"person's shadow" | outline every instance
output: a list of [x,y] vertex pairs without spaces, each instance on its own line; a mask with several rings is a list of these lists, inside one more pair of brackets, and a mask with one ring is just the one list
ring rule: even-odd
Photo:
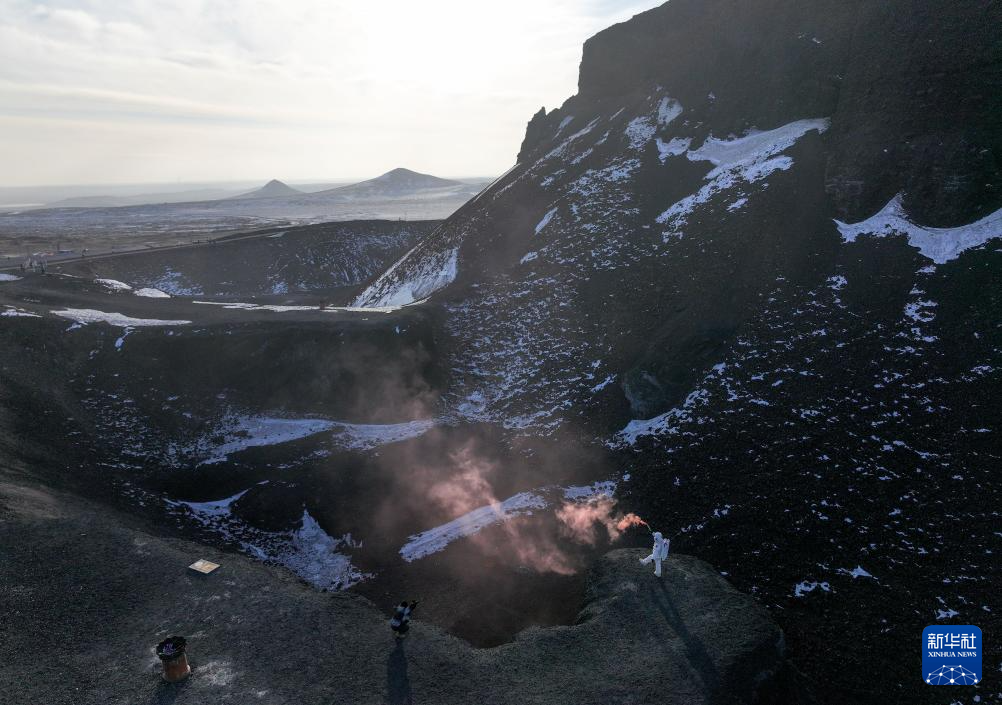
[[407,670],[407,661],[402,639],[397,639],[396,644],[387,661],[387,688],[389,705],[412,705],[413,701]]

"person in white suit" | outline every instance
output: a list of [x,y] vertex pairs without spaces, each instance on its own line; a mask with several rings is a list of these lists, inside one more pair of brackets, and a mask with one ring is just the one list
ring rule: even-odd
[[653,536],[654,540],[653,548],[651,554],[640,561],[642,564],[646,565],[653,561],[655,562],[655,576],[661,577],[662,561],[666,560],[669,554],[670,544],[670,540],[663,538],[662,532],[654,532]]

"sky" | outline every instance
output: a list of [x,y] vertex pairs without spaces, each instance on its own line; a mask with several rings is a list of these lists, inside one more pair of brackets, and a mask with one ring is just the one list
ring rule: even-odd
[[282,179],[291,180],[368,178],[400,166],[448,177],[498,175],[513,164],[527,121],[542,105],[551,110],[575,93],[583,41],[603,28],[661,3],[653,0],[507,0],[495,3],[461,0],[79,0],[44,2],[0,1],[0,186],[67,184],[160,183]]

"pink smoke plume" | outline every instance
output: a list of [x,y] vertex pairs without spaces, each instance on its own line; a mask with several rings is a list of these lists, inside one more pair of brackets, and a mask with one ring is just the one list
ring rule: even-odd
[[617,522],[617,529],[621,532],[632,526],[642,525],[650,529],[649,524],[643,520],[637,515],[634,513],[628,513]]
[[[449,454],[449,472],[435,471],[445,477],[431,482],[424,493],[430,503],[450,515],[458,516],[485,505],[500,505],[500,500],[493,491],[490,479],[499,469],[496,463],[483,457],[471,443]],[[498,530],[503,531],[504,539],[498,542],[496,534],[476,533],[468,539],[487,555],[505,556],[537,572],[570,575],[578,571],[577,561],[552,537],[534,528],[531,522],[516,517],[500,523]]]
[[[487,556],[516,563],[538,572],[568,575],[578,572],[582,566],[580,549],[572,544],[595,546],[605,539],[615,542],[629,527],[648,524],[635,514],[616,513],[616,499],[605,495],[597,495],[585,501],[565,501],[555,509],[556,526],[551,522],[539,522],[527,516],[512,516],[498,523],[489,531],[475,533],[467,538]],[[413,468],[408,481],[415,495],[443,517],[457,517],[484,506],[500,506],[501,501],[494,490],[494,480],[504,474],[504,468],[495,460],[484,456],[474,443],[468,443],[448,453],[446,462],[439,465]]]
[[633,526],[642,525],[649,529],[649,525],[633,512],[617,518],[612,514],[617,501],[604,495],[582,503],[565,502],[555,513],[562,524],[564,533],[578,542],[594,546],[598,539],[598,527],[604,527],[610,541],[617,539],[624,531]]

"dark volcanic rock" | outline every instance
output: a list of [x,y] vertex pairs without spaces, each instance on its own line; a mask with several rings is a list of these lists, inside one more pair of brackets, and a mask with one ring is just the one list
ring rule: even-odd
[[[1002,383],[1002,122],[1002,3],[907,0],[900,3],[674,0],[595,36],[585,44],[578,94],[553,111],[533,116],[515,168],[442,224],[357,299],[368,304],[433,297],[445,310],[451,366],[457,371],[448,397],[457,414],[540,435],[571,427],[623,451],[618,497],[669,533],[683,549],[706,557],[773,609],[788,638],[791,658],[814,681],[822,702],[884,702],[889,691],[910,702],[936,701],[904,655],[927,622],[996,623],[994,524],[998,514]],[[872,687],[875,669],[888,688]]]
[[330,291],[360,284],[386,267],[434,229],[438,222],[357,221],[348,223],[329,223],[270,231],[253,238],[222,239],[200,246],[131,254],[126,256],[94,260],[82,259],[54,266],[54,270],[94,278],[116,279],[138,287],[157,288],[171,295],[247,297]]
[[[135,504],[160,513],[165,496],[201,502],[222,516],[234,494],[276,474],[295,478],[307,500],[280,492],[289,510],[272,520],[285,541],[325,550],[350,533],[401,575],[458,557],[495,579],[475,542],[463,540],[418,565],[398,554],[410,531],[391,534],[370,519],[381,476],[366,471],[379,456],[399,478],[416,479],[425,459],[441,477],[454,445],[423,453],[436,435],[371,451],[363,462],[319,437],[238,452],[210,473],[194,465],[260,414],[379,423],[439,418],[460,438],[474,426],[497,429],[498,444],[525,442],[527,470],[492,488],[499,500],[532,488],[598,480],[568,476],[576,462],[565,453],[531,451],[570,436],[610,452],[602,479],[616,480],[619,509],[637,511],[669,536],[678,550],[705,558],[774,614],[784,632],[789,656],[823,703],[944,702],[953,695],[924,685],[916,674],[915,645],[924,625],[942,621],[999,631],[997,536],[1002,388],[1002,281],[999,104],[999,3],[905,0],[900,3],[676,0],[595,37],[586,47],[578,96],[532,120],[516,166],[438,226],[352,300],[367,307],[432,300],[391,314],[368,310],[324,321],[319,311],[281,314],[219,311],[211,318],[176,299],[160,299],[158,313],[199,321],[190,328],[129,334],[102,325],[66,332],[64,320],[18,318],[19,309],[65,305],[27,279],[10,283],[0,392],[21,435],[85,461],[44,465],[51,475],[94,481],[112,474]],[[283,641],[279,670],[331,686],[325,695],[350,701],[359,687],[374,699],[482,702],[657,702],[673,698],[729,702],[775,664],[778,634],[739,598],[720,615],[751,619],[749,642],[701,619],[715,608],[699,595],[730,597],[704,572],[680,558],[663,592],[626,559],[596,569],[616,596],[593,590],[582,624],[521,633],[515,643],[484,651],[463,650],[435,629],[415,633],[415,662],[372,646],[377,627],[324,623],[315,596],[277,622],[284,639],[316,623],[321,640],[353,639],[358,648],[300,668]],[[76,556],[72,526],[47,534],[33,526],[11,544],[44,567],[57,548]],[[439,506],[433,520],[418,526],[432,493],[414,488],[414,506],[386,510],[420,531],[466,512]],[[87,309],[111,298],[125,315],[151,310],[131,296],[83,291],[90,282],[61,282]],[[444,578],[430,592],[465,619],[472,601]],[[153,604],[155,631],[187,627],[169,605]],[[265,582],[253,582],[245,612],[263,612]],[[305,698],[270,682],[257,687],[298,703]],[[511,522],[477,536],[502,544]],[[672,692],[649,681],[664,670],[672,675]],[[215,594],[195,594],[210,611],[222,607]],[[695,581],[697,591],[671,592],[680,580]],[[669,607],[688,604],[679,621]],[[233,615],[210,612],[216,625]]]
[[[177,540],[165,539],[131,527],[118,516],[66,496],[27,485],[0,483],[0,549],[8,559],[0,563],[0,602],[5,633],[0,645],[0,686],[9,705],[91,703],[146,703],[267,702],[272,704],[369,703],[543,703],[560,705],[749,703],[773,685],[783,665],[783,635],[761,607],[729,586],[710,566],[688,556],[672,556],[660,581],[637,563],[640,551],[615,551],[599,562],[592,574],[586,605],[576,626],[527,630],[513,644],[479,651],[431,626],[416,621],[404,644],[394,644],[386,611],[351,593],[318,593],[285,574],[245,558]],[[193,676],[178,687],[161,682],[153,645],[171,633],[186,636]],[[200,556],[223,565],[210,576],[197,575],[185,567]]]
[[997,117],[1002,109],[1002,41],[997,30],[1002,20],[999,4],[973,1],[911,0],[891,4],[854,0],[736,2],[732,0],[675,0],[601,32],[585,42],[578,92],[562,109],[572,111],[584,105],[620,100],[658,84],[685,106],[704,107],[706,124],[718,135],[784,122],[799,117],[832,116],[826,182],[838,217],[849,220],[866,217],[902,189],[910,196],[907,205],[920,221],[935,225],[954,225],[976,219],[1002,205],[1002,167]]

